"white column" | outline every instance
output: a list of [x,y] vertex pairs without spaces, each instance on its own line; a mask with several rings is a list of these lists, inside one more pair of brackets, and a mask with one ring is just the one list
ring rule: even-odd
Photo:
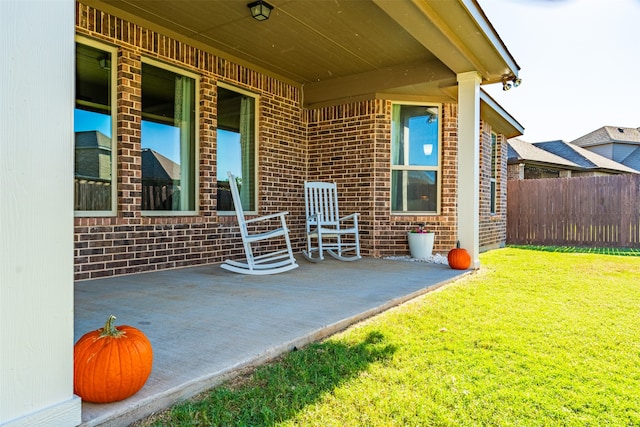
[[74,23],[75,5],[73,0],[0,0],[0,77],[0,233],[0,426],[75,426],[81,422],[81,402],[73,393],[74,308],[73,303],[73,198],[74,141],[73,126],[74,91]]
[[481,78],[479,74],[475,72],[457,74],[458,86],[458,218],[457,224],[458,228],[458,237],[462,248],[464,248],[470,253],[472,261],[472,268],[479,268],[479,215],[480,205],[479,201],[480,159],[480,88]]

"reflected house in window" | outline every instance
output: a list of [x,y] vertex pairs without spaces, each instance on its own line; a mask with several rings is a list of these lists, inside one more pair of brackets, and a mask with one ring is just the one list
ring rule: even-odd
[[111,139],[99,131],[75,132],[75,176],[79,179],[103,180],[110,181],[111,177]]
[[142,201],[142,210],[177,210],[174,204],[180,205],[180,184],[181,170],[180,165],[171,160],[152,149],[142,149],[142,174],[143,178],[142,183],[143,188]]
[[112,169],[111,158],[111,139],[99,131],[84,131],[75,133],[75,187],[76,185],[74,210],[109,210],[111,205],[111,173]]

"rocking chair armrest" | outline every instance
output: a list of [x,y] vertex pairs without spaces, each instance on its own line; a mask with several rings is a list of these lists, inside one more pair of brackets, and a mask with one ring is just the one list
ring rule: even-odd
[[357,221],[358,217],[360,214],[361,213],[353,213],[351,214],[340,218],[339,221],[342,221],[352,219],[355,221]]
[[284,220],[284,216],[288,214],[288,212],[280,212],[278,213],[272,214],[250,219],[245,220],[245,223],[250,223],[257,222],[274,218],[279,217]]

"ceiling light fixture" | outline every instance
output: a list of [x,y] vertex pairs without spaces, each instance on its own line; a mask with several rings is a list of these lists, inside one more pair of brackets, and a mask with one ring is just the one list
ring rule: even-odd
[[271,11],[274,7],[265,1],[261,0],[257,0],[257,1],[247,4],[247,6],[250,10],[253,18],[259,21],[263,21],[269,19]]

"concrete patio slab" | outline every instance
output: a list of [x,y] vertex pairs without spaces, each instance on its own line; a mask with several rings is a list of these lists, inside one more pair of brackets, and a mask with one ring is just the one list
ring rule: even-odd
[[145,386],[135,395],[123,401],[107,404],[82,403],[82,426],[124,426],[232,378],[243,368],[258,365],[293,349],[324,338],[357,322],[437,288],[467,273],[439,264],[367,258],[354,262],[342,262],[330,259],[318,264],[299,260],[300,267],[289,272],[268,276],[250,276],[231,273],[221,269],[218,264],[77,282],[75,286],[75,340],[88,331],[101,328],[110,314],[117,316],[116,325],[126,324],[142,330],[151,341],[154,353],[153,370]]

